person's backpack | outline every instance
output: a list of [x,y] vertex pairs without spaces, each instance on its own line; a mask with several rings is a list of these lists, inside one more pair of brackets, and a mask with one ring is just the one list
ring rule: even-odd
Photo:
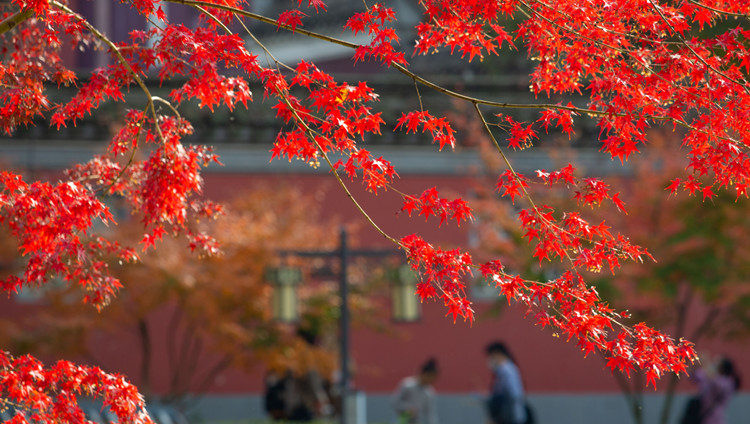
[[681,419],[680,424],[701,424],[703,420],[702,404],[699,396],[692,396],[687,402]]

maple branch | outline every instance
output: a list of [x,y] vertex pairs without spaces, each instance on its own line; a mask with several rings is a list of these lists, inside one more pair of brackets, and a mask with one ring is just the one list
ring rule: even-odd
[[[664,45],[680,45],[683,44],[679,42],[667,41],[643,37],[615,30],[594,24],[592,27],[612,34],[630,38],[635,40]],[[541,14],[527,3],[520,1],[521,4],[533,11],[536,16],[556,27],[564,29],[567,31],[601,45],[618,50],[618,48],[610,46],[598,40],[582,35],[577,31],[564,25],[552,21],[548,18]],[[552,12],[559,14],[567,20],[572,22],[575,18],[540,0],[531,0],[536,3],[545,7]],[[528,17],[531,17],[520,9],[520,8],[516,8]],[[583,25],[586,23],[578,21],[579,24]]]
[[[519,2],[530,10],[539,18],[556,27],[576,36],[587,40],[595,44],[609,48],[635,60],[641,66],[662,81],[671,85],[682,92],[696,99],[700,99],[699,95],[688,90],[684,87],[668,80],[642,59],[635,55],[629,50],[624,50],[610,45],[598,40],[585,36],[578,31],[568,26],[554,22],[534,9],[527,3],[521,1]],[[684,45],[684,43],[676,42],[669,42],[639,37],[629,34],[594,25],[594,27],[613,34],[636,39],[640,41],[665,45]],[[570,20],[574,19],[566,14],[539,0],[535,0],[535,2],[546,7],[550,10],[560,14]],[[676,123],[688,129],[697,130],[685,122],[684,124],[673,120]],[[625,63],[632,71],[637,72],[631,64],[624,60]],[[648,116],[645,118],[657,120],[662,119],[662,117]],[[528,18],[532,17],[519,7],[518,10],[525,14]],[[616,116],[626,116],[623,114],[613,114]],[[554,35],[547,30],[549,35],[554,36]]]
[[676,31],[673,25],[666,17],[659,6],[660,5],[655,4],[653,0],[648,0],[648,2],[659,15],[661,19],[691,52],[706,68],[711,70],[731,82],[740,86],[746,93],[750,94],[750,90],[745,83],[741,82],[730,77],[710,64],[700,55],[699,55],[687,41],[680,32]]
[[[622,54],[627,54],[628,52],[618,47],[607,44],[603,42],[584,35],[577,31],[564,25],[554,22],[549,18],[543,15],[523,1],[519,1],[519,4],[524,6],[531,11],[534,15],[543,20],[551,25],[564,30],[593,43],[610,49],[618,52]],[[567,17],[567,15],[556,10],[555,8],[540,1],[535,1],[539,4],[548,8],[549,9],[561,14],[563,17]],[[529,14],[521,8],[517,6],[517,10],[523,14],[528,18],[532,18]],[[601,29],[607,32],[618,34],[619,33],[595,25],[594,27]],[[652,39],[647,41],[653,41]]]
[[297,123],[301,125],[307,136],[315,145],[317,149],[328,165],[335,177],[347,196],[361,214],[375,230],[381,234],[384,238],[403,248],[403,244],[398,240],[388,234],[377,225],[369,214],[364,209],[356,199],[348,188],[339,174],[337,169],[333,164],[328,155],[318,142],[314,136],[314,132],[302,119],[285,96],[281,96],[285,103],[290,109],[295,117]]
[[[690,91],[684,87],[668,80],[652,68],[649,64],[633,54],[628,50],[621,49],[583,35],[578,31],[565,25],[554,22],[537,11],[524,1],[519,2],[541,19],[548,23],[569,33],[598,45],[614,50],[635,60],[646,70],[662,81],[671,85],[678,90],[699,100],[700,95]],[[746,85],[727,76],[707,63],[687,42],[681,35],[677,34],[682,42],[667,42],[639,37],[595,25],[594,27],[610,33],[652,43],[681,45],[687,47],[707,68],[707,74],[709,69],[726,78],[730,81],[741,86],[746,92],[750,93]],[[699,129],[682,120],[671,117],[650,115],[646,115],[642,118],[658,121],[667,121],[693,131],[707,135],[710,140],[711,136],[738,144],[738,141],[725,134],[718,135],[714,134],[710,127],[710,121],[708,130]],[[573,19],[566,14],[558,11],[554,8],[540,0],[533,1],[569,19]],[[657,6],[656,10],[660,13],[662,20],[676,33]],[[630,114],[613,112],[611,116],[629,117]],[[578,113],[587,113],[593,115],[590,110],[578,109]],[[518,7],[519,11],[530,19],[530,15]],[[637,72],[630,63],[624,62],[630,69]],[[710,113],[710,85],[709,88],[709,115]],[[567,110],[559,106],[555,109]]]
[[191,7],[193,7],[209,17],[212,20],[226,32],[232,35],[232,31],[219,19],[205,8],[199,5],[195,5]]
[[[544,109],[563,110],[591,116],[609,116],[628,117],[632,115],[624,113],[583,108],[572,106],[568,106],[557,104],[526,104],[504,103],[482,99],[462,94],[448,89],[432,82],[410,71],[401,65],[396,63],[390,64],[399,71],[429,88],[452,97],[469,102],[475,105],[479,104],[494,107],[514,109]],[[672,117],[664,116],[645,115],[643,118],[658,121],[666,121],[697,132],[709,135],[708,131],[698,129],[684,121]],[[730,137],[722,136],[720,138],[737,143],[738,142]]]
[[[480,104],[493,107],[512,109],[542,109],[563,110],[591,116],[607,116],[630,117],[628,113],[608,111],[546,103],[533,104],[527,103],[509,103],[493,101],[470,96],[453,91],[430,81],[414,73],[404,66],[395,62],[390,64],[394,68],[414,81],[445,95],[474,104]],[[230,12],[276,26],[285,30],[353,49],[358,49],[360,45],[333,37],[281,23],[277,20],[234,7],[216,4],[198,0],[164,0],[171,2],[189,5],[214,8]],[[666,121],[696,132],[716,136],[708,131],[697,128],[683,120],[668,116],[646,115],[642,118],[657,121]],[[737,143],[734,139],[725,135],[720,135],[719,138]],[[278,64],[280,63],[273,56],[268,49],[261,45],[265,51]],[[692,49],[683,38],[681,43]],[[258,40],[248,31],[253,39],[260,44]],[[641,63],[645,68],[650,69],[648,65]],[[288,65],[280,64],[288,69]],[[684,88],[678,86],[683,92]],[[659,78],[663,77],[655,73]],[[621,50],[608,46],[619,51]],[[705,62],[701,57],[701,61]]]
[[[567,106],[556,104],[541,103],[537,104],[527,103],[507,103],[488,100],[474,97],[453,91],[430,81],[414,73],[398,63],[392,63],[391,66],[414,80],[427,87],[446,95],[475,104],[512,109],[550,109],[563,110],[580,113],[603,116],[610,115],[619,115],[614,113],[592,109],[587,109],[571,106]],[[627,116],[623,113],[622,116]]]
[[[492,133],[486,120],[477,103],[473,103],[473,104],[478,116],[482,122],[486,131],[493,142],[496,148],[506,164],[509,170],[513,175],[516,180],[520,181],[520,178],[502,149],[497,140]],[[529,202],[538,219],[547,225],[554,227],[557,227],[545,218],[537,207],[531,196],[523,185],[522,183],[520,185],[525,197]],[[568,260],[572,263],[574,263],[567,250],[564,250],[565,254]],[[561,227],[560,231],[564,231]]]
[[[486,120],[480,109],[478,104],[474,103],[474,107],[478,115],[484,126],[485,130],[493,142],[496,148],[506,164],[506,165],[516,180],[520,181],[520,177],[515,170],[496,139],[492,133]],[[562,233],[569,235],[575,238],[576,235],[556,224],[546,219],[536,205],[531,196],[522,183],[520,187],[531,206],[536,216],[542,224],[556,229]],[[613,323],[617,325],[629,334],[633,334],[627,325],[608,315],[607,318]],[[577,267],[568,250],[564,248],[563,253],[573,267],[574,270]],[[565,318],[563,314],[555,308],[552,303],[546,307],[555,311],[560,316]],[[541,282],[533,282],[525,279],[524,283],[530,283],[551,286]],[[596,242],[592,241],[594,245],[601,245],[600,242]],[[617,248],[613,248],[614,251],[618,251],[623,252]],[[582,300],[581,298],[576,296],[577,300]],[[503,274],[505,278],[509,275]]]
[[123,65],[145,94],[148,100],[147,108],[151,108],[151,113],[154,119],[155,126],[161,140],[163,141],[164,138],[154,104],[154,97],[143,80],[135,71],[130,64],[121,53],[118,47],[95,27],[80,15],[76,13],[63,4],[54,0],[49,3],[75,17],[93,34],[107,45],[117,58],[121,65]]
[[[392,64],[398,70],[412,78],[416,86],[417,82],[449,95],[472,102],[486,129],[515,178],[520,180],[520,177],[515,171],[490,130],[489,126],[479,108],[479,104],[494,106],[509,107],[516,106],[526,108],[534,107],[539,108],[565,109],[571,111],[596,115],[615,115],[607,112],[555,105],[513,105],[496,102],[490,102],[453,92],[430,82],[416,75],[403,66],[396,64]],[[401,243],[388,235],[379,228],[359,204],[341,178],[326,152],[316,139],[316,133],[299,114],[289,99],[289,94],[276,89],[276,93],[295,119],[296,125],[304,131],[308,139],[315,145],[317,150],[326,161],[346,194],[372,226],[388,239],[403,247]],[[631,329],[617,320],[617,314],[600,311],[591,311],[605,318],[610,322],[621,327],[626,334],[635,335]],[[525,281],[524,290],[529,292],[521,298],[530,306],[537,304],[531,296],[533,288],[525,285],[529,284],[547,286],[557,289],[553,284]],[[565,231],[554,225],[542,216],[526,189],[522,187],[525,196],[530,202],[537,217],[546,225]],[[601,334],[586,334],[581,336],[598,348],[602,348]],[[546,309],[559,316],[564,322],[570,319],[552,304],[547,304]],[[289,67],[275,59],[271,53],[262,43],[258,42],[261,47],[276,64],[277,68],[280,66]],[[315,38],[322,38],[339,44],[348,45],[353,48],[358,45],[342,42],[331,37],[320,36]],[[263,22],[275,22],[278,27],[294,30],[264,17]],[[570,252],[564,249],[564,255],[573,263]],[[584,300],[577,295],[572,294],[573,298]],[[498,276],[509,277],[502,271]],[[250,16],[242,11],[241,15]],[[255,38],[252,33],[248,31],[251,37]],[[670,119],[668,118],[661,118],[655,117],[655,119]],[[443,291],[442,286],[437,287]],[[185,5],[190,0],[185,0]],[[203,12],[210,15],[208,11]]]
[[394,238],[381,229],[359,203],[348,188],[339,174],[337,169],[331,161],[328,155],[323,149],[315,138],[312,129],[306,124],[292,107],[290,103],[286,101],[287,106],[291,109],[298,123],[301,123],[308,137],[314,144],[328,165],[335,177],[347,196],[357,209],[374,229],[380,233],[386,239],[403,248],[403,244],[398,240]]
[[750,20],[750,15],[746,14],[736,13],[718,9],[699,2],[695,0],[687,0],[687,2],[708,10],[712,11],[716,13],[734,17],[743,17]]
[[[379,227],[359,203],[345,184],[329,157],[325,151],[315,138],[313,129],[309,127],[299,115],[294,107],[288,99],[287,93],[276,92],[292,113],[298,125],[302,127],[308,137],[329,166],[335,177],[347,196],[361,214],[375,230],[379,232],[383,237],[397,245],[403,247],[402,243],[388,234]],[[276,59],[270,51],[245,27],[248,32],[270,58],[275,62],[277,66],[283,66],[289,69],[292,69]],[[202,8],[201,2],[195,2],[188,0],[184,0],[184,4],[191,4],[205,13],[214,20],[218,21],[216,17],[206,10]],[[228,33],[232,34],[231,30],[222,24],[223,29]],[[263,18],[264,22],[274,20],[257,15]],[[183,0],[166,0],[181,3]],[[229,9],[239,10],[240,9],[228,8]],[[212,3],[209,7],[213,7]],[[250,12],[245,12],[252,15]]]
[[[134,144],[130,150],[130,155],[126,164],[122,168],[118,174],[106,188],[111,189],[124,175],[127,169],[135,162],[135,158],[137,150],[136,144]],[[136,142],[140,137],[142,129],[141,121],[145,120],[145,116],[146,110],[143,115],[139,121],[139,130],[137,134],[135,134]],[[145,108],[148,109],[148,104]]]
[[[617,325],[623,333],[631,337],[635,336],[631,328],[618,320],[623,317],[621,314],[614,312],[603,313],[605,312],[590,310],[592,314],[602,317],[612,324]],[[622,380],[618,380],[622,390],[626,393],[626,397],[630,397],[631,402],[634,404],[633,413],[637,416],[638,409],[636,404],[639,398],[638,394],[642,394],[642,392],[635,390],[631,391],[627,381],[621,373],[615,373],[616,378],[621,376]],[[560,318],[566,322],[570,323],[569,317],[564,313],[550,299],[545,299],[546,304],[539,306],[540,310],[552,311]],[[599,349],[603,351],[608,351],[604,341],[597,338],[592,334],[588,333],[584,336],[577,334],[575,336],[582,340],[585,339],[592,343]],[[556,291],[561,290],[553,284],[524,280],[523,284],[530,283],[550,287]],[[534,305],[533,299],[526,295],[524,300],[524,296],[520,296],[531,310]],[[576,301],[585,301],[579,295],[571,295]],[[604,329],[600,335],[606,337],[609,333]],[[639,381],[634,387],[641,387],[642,383]],[[530,291],[529,287],[524,285],[524,289]],[[636,373],[636,377],[640,377],[640,373]],[[642,365],[638,364],[641,370],[643,370]],[[603,302],[599,297],[597,302]],[[615,354],[611,350],[610,354]],[[606,360],[606,356],[601,357]]]
[[[432,82],[410,71],[405,67],[396,63],[390,64],[400,72],[408,76],[419,83],[437,91],[465,101],[491,106],[506,108],[533,108],[540,109],[549,108],[565,110],[596,115],[606,115],[610,113],[602,111],[550,104],[526,104],[506,103],[487,100],[469,96],[450,90]],[[237,8],[196,0],[165,0],[165,1],[187,5],[202,6],[214,8],[227,11],[273,25],[279,28],[310,37],[353,49],[361,48],[361,45],[336,38],[297,27],[293,28],[289,25],[281,23],[277,20]]]
[[[397,63],[390,63],[392,67],[413,80],[433,90],[460,100],[466,101],[470,103],[501,108],[514,109],[544,109],[563,110],[591,116],[611,116],[628,117],[627,113],[598,110],[557,104],[543,103],[534,104],[528,103],[508,103],[488,100],[470,96],[451,90],[430,81],[414,73],[404,66]],[[213,8],[226,11],[272,25],[282,29],[352,49],[358,49],[360,45],[333,37],[285,24],[271,18],[234,7],[197,0],[166,0],[164,1],[186,5]],[[676,118],[665,116],[647,115],[643,118],[658,121],[667,121],[685,128],[703,133],[708,132],[696,128],[684,121]],[[727,137],[721,137],[734,142],[737,141]],[[268,50],[264,48],[265,52],[270,54]]]
[[279,21],[271,18],[242,9],[210,2],[197,0],[163,0],[167,2],[181,4],[196,7],[212,8],[230,12],[234,14],[246,17],[279,27],[292,32],[295,32],[315,38],[319,38],[323,40],[333,42],[348,47],[357,46],[355,44],[340,40],[300,28],[294,28],[290,25],[280,23]]
[[255,43],[259,45],[264,52],[266,56],[266,61],[269,66],[271,61],[275,64],[277,70],[280,71],[279,67],[283,67],[290,71],[294,71],[293,68],[278,60],[271,52],[249,29],[242,20],[239,20],[240,23],[249,36],[252,38]]
[[[484,116],[479,107],[478,103],[473,103],[475,110],[485,129],[485,130],[508,168],[517,180],[521,180],[519,176],[514,169],[508,158],[505,154],[499,143],[492,132]],[[521,188],[524,193],[524,197],[526,197],[529,201],[532,207],[536,212],[537,208],[530,195],[522,184]]]
[[33,9],[25,9],[19,11],[0,22],[0,36],[6,32],[11,30],[19,24],[29,18],[33,15]]

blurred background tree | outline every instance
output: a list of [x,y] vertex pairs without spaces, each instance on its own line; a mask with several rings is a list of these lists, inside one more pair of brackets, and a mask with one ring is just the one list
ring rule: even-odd
[[[627,307],[636,320],[652,322],[676,338],[687,338],[696,344],[747,336],[750,331],[750,289],[746,286],[750,276],[750,220],[748,199],[723,191],[713,194],[690,196],[684,194],[666,197],[659,193],[642,190],[643,186],[667,188],[684,170],[686,163],[678,151],[674,133],[655,131],[648,147],[632,164],[632,175],[624,177],[631,181],[622,197],[630,214],[645,218],[635,221],[616,213],[603,214],[601,218],[630,236],[634,241],[648,247],[655,259],[642,265],[627,263],[616,277],[602,278],[596,285],[616,307]],[[636,423],[643,423],[643,380],[637,377],[629,380],[622,375],[614,373],[627,398]],[[674,395],[679,379],[675,376],[670,376],[660,414],[660,424],[669,423],[674,407]]]
[[[652,323],[677,339],[684,338],[696,343],[733,339],[750,335],[750,288],[746,285],[750,277],[750,218],[750,200],[723,191],[717,194],[689,196],[685,194],[670,196],[643,187],[668,187],[674,178],[684,174],[686,156],[677,150],[676,134],[666,131],[655,131],[650,134],[650,143],[641,154],[631,158],[618,176],[609,176],[608,182],[613,186],[626,188],[620,194],[629,215],[624,215],[612,206],[604,206],[590,211],[584,218],[595,225],[603,221],[615,231],[628,234],[634,243],[646,247],[656,260],[642,264],[623,261],[623,267],[615,276],[600,274],[590,276],[600,294],[617,309],[628,309],[635,321]],[[477,185],[475,245],[480,252],[500,258],[505,266],[530,278],[551,278],[542,272],[538,260],[533,260],[530,247],[517,226],[518,212],[512,203],[485,189],[490,185],[485,182]],[[641,374],[631,372],[631,379],[620,373],[612,373],[627,400],[634,423],[644,423],[644,396],[645,380]],[[569,190],[540,190],[531,181],[529,188],[538,205],[548,204],[563,210],[572,205]],[[683,405],[674,405],[674,395],[680,379],[673,374],[663,389],[666,395],[658,417],[661,424],[669,423],[676,408],[679,414]],[[576,151],[559,149],[553,157],[555,166],[562,167],[575,158]],[[502,163],[486,163],[487,168],[498,170]],[[502,302],[498,302],[496,310],[502,310]],[[644,217],[633,221],[632,216]]]
[[[251,370],[261,365],[273,370],[300,373],[314,371],[328,379],[333,378],[338,363],[337,350],[338,302],[336,285],[327,282],[318,269],[326,265],[291,255],[280,257],[278,251],[298,249],[336,249],[338,226],[335,218],[322,219],[315,193],[303,193],[300,189],[288,187],[257,187],[238,196],[226,206],[224,215],[215,221],[198,223],[210,227],[219,244],[221,255],[195,260],[197,255],[184,248],[184,241],[165,237],[158,248],[149,250],[139,263],[113,267],[113,272],[125,285],[115,300],[100,312],[80,302],[75,290],[64,289],[25,293],[21,297],[34,296],[35,312],[4,320],[0,325],[0,337],[14,353],[31,353],[35,355],[74,358],[110,369],[126,369],[144,395],[178,406],[190,395],[204,392],[214,384],[222,371],[229,369]],[[271,298],[273,289],[266,279],[267,267],[281,264],[302,269],[304,285],[299,291],[300,319],[292,324],[276,322],[272,317]],[[355,265],[350,302],[354,322],[377,318],[369,291],[374,288]],[[139,347],[140,357],[117,364],[102,346],[110,344],[113,332],[124,343],[132,343]],[[118,239],[136,237],[139,224],[136,219],[121,218],[119,226],[100,230],[119,232]]]

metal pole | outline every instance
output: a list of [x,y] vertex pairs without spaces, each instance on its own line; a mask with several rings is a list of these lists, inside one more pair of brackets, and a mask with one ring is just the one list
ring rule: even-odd
[[346,231],[342,226],[340,234],[340,284],[339,288],[340,296],[340,340],[341,392],[341,400],[340,423],[347,424],[348,419],[349,377],[349,319],[348,296],[347,264],[348,260],[347,237]]
[[340,282],[339,286],[340,306],[339,330],[340,348],[340,371],[339,392],[341,400],[340,407],[340,424],[354,424],[362,421],[363,417],[355,416],[355,423],[349,423],[351,415],[348,411],[352,405],[347,403],[350,394],[350,360],[349,353],[350,317],[348,301],[348,275],[347,270],[349,257],[363,256],[368,257],[381,257],[401,253],[397,249],[374,249],[350,250],[347,243],[347,230],[341,226],[339,248],[334,250],[311,250],[307,251],[293,250],[282,250],[278,252],[283,255],[294,255],[302,257],[328,258],[337,257],[340,261]]

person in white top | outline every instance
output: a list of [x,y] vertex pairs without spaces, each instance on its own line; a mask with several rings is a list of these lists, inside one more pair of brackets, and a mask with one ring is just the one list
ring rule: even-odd
[[398,415],[398,424],[438,424],[438,420],[435,402],[435,391],[432,386],[438,377],[438,369],[436,360],[431,358],[422,365],[419,373],[415,376],[406,377],[400,383],[394,395],[394,407]]

